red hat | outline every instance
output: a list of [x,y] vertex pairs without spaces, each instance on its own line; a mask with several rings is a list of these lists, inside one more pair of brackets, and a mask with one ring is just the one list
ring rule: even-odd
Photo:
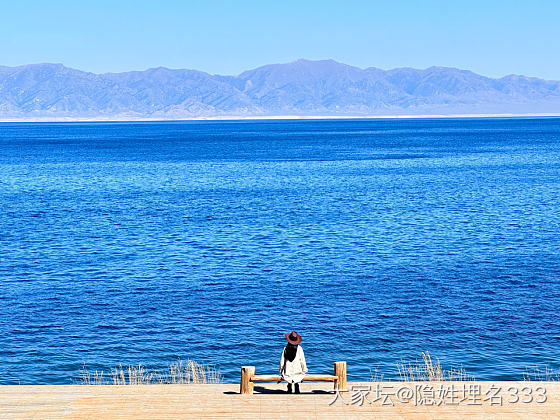
[[293,345],[298,345],[302,342],[302,338],[297,332],[293,331],[290,333],[286,333],[285,336],[288,342]]

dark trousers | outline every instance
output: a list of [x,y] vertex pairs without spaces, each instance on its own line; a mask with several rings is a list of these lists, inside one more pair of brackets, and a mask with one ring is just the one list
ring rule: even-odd
[[[295,383],[295,393],[298,394],[300,393],[299,384],[300,383]],[[287,387],[287,391],[288,393],[292,393],[292,384],[290,383],[288,383]]]

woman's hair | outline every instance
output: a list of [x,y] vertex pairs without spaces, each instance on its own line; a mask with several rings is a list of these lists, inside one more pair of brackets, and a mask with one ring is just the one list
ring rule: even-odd
[[295,344],[288,343],[285,348],[284,351],[284,358],[290,362],[291,362],[295,359],[298,347],[298,345],[293,345]]

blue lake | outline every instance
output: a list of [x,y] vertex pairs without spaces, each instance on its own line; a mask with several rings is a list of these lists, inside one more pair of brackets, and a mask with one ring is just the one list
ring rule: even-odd
[[240,365],[252,364],[262,374],[276,371],[284,341],[283,334],[294,329],[301,334],[310,371],[327,374],[336,360],[347,360],[349,380],[369,379],[371,368],[378,367],[388,378],[397,376],[395,361],[418,358],[426,349],[446,366],[461,365],[479,380],[522,379],[525,368],[537,364],[560,368],[560,118],[511,119],[460,119],[127,123],[3,123],[0,131],[0,383],[69,383],[79,378],[81,366],[108,371],[120,364],[141,363],[156,369],[180,357],[218,365],[227,381],[238,381]]

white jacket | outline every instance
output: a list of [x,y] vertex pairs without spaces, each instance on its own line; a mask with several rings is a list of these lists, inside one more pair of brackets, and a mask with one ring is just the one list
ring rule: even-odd
[[280,373],[284,380],[290,383],[298,383],[302,381],[305,375],[308,371],[303,350],[301,346],[298,346],[294,360],[291,362],[285,359],[284,355],[284,351],[282,351],[282,355],[280,363]]

